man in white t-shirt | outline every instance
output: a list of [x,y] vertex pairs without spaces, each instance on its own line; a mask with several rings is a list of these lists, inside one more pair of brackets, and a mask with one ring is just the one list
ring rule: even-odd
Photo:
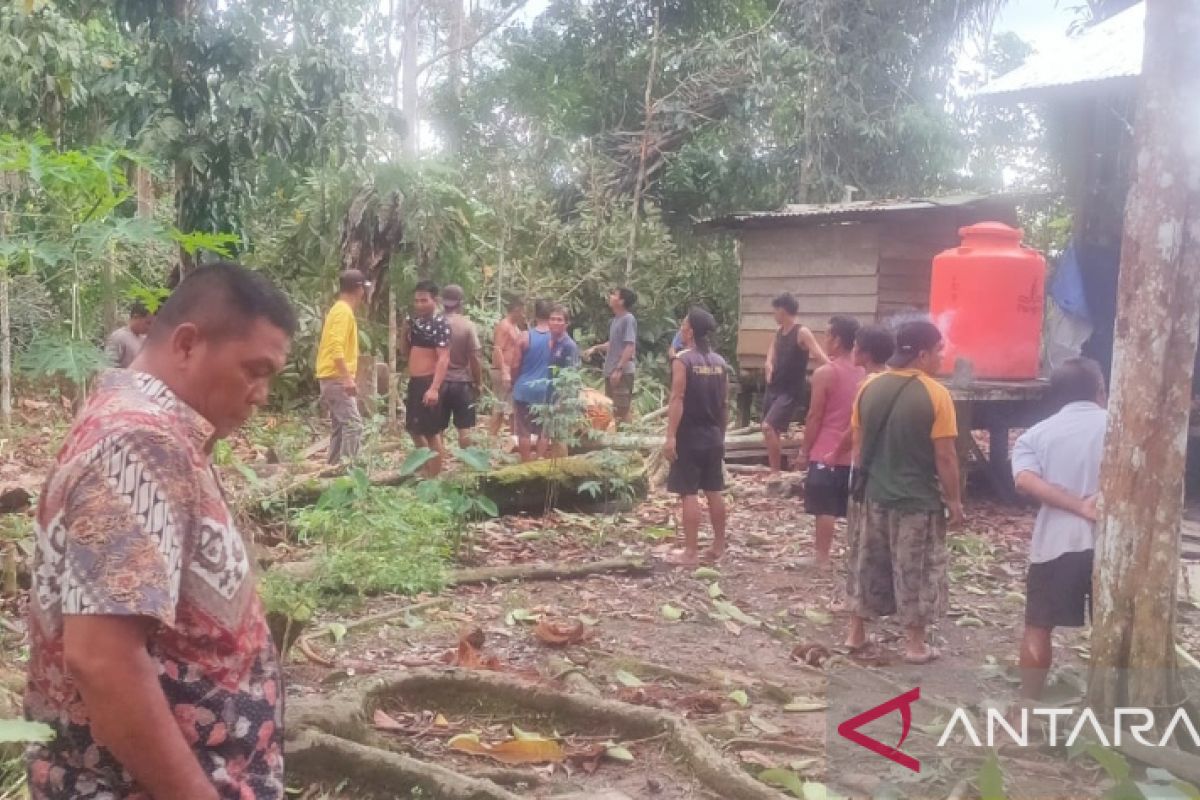
[[1082,627],[1091,610],[1093,558],[1100,468],[1107,425],[1106,396],[1103,376],[1098,364],[1089,358],[1069,358],[1051,374],[1051,395],[1063,405],[1059,412],[1025,432],[1016,442],[1011,459],[1017,490],[1041,503],[1031,542],[1024,631],[1020,654],[1023,699],[1034,700],[1041,695],[1052,660],[1052,634],[1054,627]]

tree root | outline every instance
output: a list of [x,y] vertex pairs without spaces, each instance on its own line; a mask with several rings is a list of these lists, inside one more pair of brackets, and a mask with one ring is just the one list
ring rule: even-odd
[[[752,778],[722,757],[694,726],[682,718],[666,712],[616,701],[564,692],[500,673],[450,669],[424,669],[368,679],[354,692],[343,692],[326,701],[301,700],[294,702],[288,729],[300,731],[297,736],[312,728],[354,741],[370,741],[374,735],[366,720],[381,706],[399,704],[416,707],[496,713],[550,715],[565,724],[574,723],[609,730],[624,741],[664,737],[670,750],[707,789],[726,800],[780,800],[782,794]],[[342,750],[352,758],[348,761],[325,763],[340,775],[358,775],[362,767],[380,768],[369,757],[373,750],[360,745]],[[466,789],[456,788],[434,796],[454,800],[464,797],[507,798],[508,794],[463,794]],[[415,769],[413,758],[397,763],[385,759],[378,764],[387,763],[411,775]],[[311,749],[313,738],[299,740]],[[326,742],[326,753],[333,747]]]
[[287,749],[289,771],[305,780],[320,781],[351,776],[356,789],[380,793],[380,797],[396,797],[404,789],[419,788],[438,800],[519,800],[519,796],[489,780],[469,777],[446,768],[390,751],[371,747],[309,728],[290,740]]

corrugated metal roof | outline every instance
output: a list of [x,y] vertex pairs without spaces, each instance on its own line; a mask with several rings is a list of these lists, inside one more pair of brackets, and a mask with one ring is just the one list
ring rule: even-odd
[[929,211],[939,209],[967,207],[977,205],[1010,205],[1023,199],[1028,199],[1029,195],[1001,194],[986,195],[973,194],[926,198],[914,198],[883,200],[869,200],[827,204],[791,204],[775,211],[734,214],[700,220],[695,227],[698,232],[766,225],[798,225],[817,224],[830,221],[845,222],[861,221],[899,213]]
[[1136,78],[1141,72],[1144,40],[1145,6],[1144,1],[1129,8],[1073,37],[1067,38],[1058,46],[1035,53],[1021,66],[991,81],[977,93],[981,96],[1009,95],[1012,100],[1017,95],[1033,96],[1054,89],[1115,80]]

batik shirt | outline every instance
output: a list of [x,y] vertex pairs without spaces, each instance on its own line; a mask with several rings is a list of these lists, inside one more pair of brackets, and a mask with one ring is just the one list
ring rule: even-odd
[[183,735],[223,799],[278,800],[283,797],[282,708],[279,667],[242,540],[225,503],[206,448],[214,429],[159,381],[142,373],[116,369],[102,376],[99,387],[71,429],[38,503],[37,543],[30,605],[31,655],[25,705],[28,718],[49,724],[57,733],[54,741],[29,748],[29,782],[34,800],[149,800],[150,796],[93,736],[87,708],[64,665],[63,620],[66,615],[130,615],[155,620],[147,649],[157,665],[161,687]]

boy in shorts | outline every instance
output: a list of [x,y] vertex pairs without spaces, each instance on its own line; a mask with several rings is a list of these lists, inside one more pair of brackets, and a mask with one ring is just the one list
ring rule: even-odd
[[1098,364],[1090,359],[1073,357],[1054,369],[1050,381],[1051,395],[1063,405],[1059,412],[1025,432],[1017,441],[1012,453],[1012,466],[1017,490],[1041,503],[1032,538],[1026,597],[1025,626],[1020,652],[1023,699],[1036,700],[1041,695],[1052,660],[1052,634],[1054,627],[1082,627],[1091,603],[1091,583],[1100,468],[1108,419],[1103,375]]

